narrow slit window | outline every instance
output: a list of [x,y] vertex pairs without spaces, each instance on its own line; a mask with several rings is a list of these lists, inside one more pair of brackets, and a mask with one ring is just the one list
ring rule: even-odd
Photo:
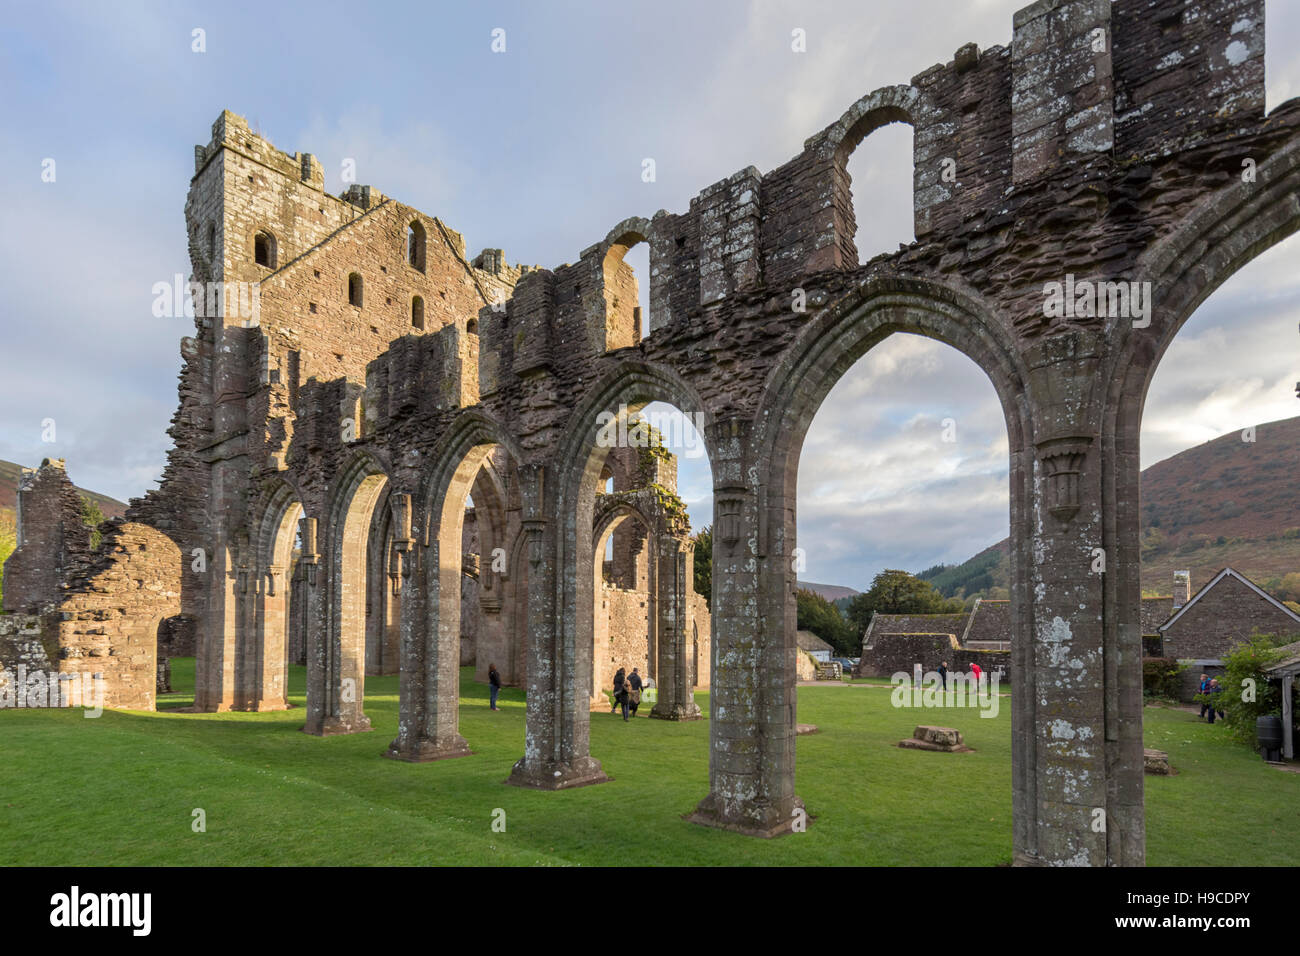
[[408,244],[408,262],[417,269],[423,271],[425,267],[426,232],[423,226],[417,219],[409,223],[407,236]]
[[357,273],[351,273],[348,278],[348,298],[350,305],[361,309],[363,302],[363,284],[362,277]]

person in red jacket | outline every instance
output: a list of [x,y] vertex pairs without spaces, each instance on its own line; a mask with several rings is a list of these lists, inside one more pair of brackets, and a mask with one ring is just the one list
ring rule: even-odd
[[979,694],[982,689],[981,684],[982,674],[982,670],[977,663],[972,663],[971,667],[971,671],[975,679],[976,689],[976,693]]

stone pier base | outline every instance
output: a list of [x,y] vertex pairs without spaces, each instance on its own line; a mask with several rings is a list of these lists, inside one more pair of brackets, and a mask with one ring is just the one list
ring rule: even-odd
[[542,790],[561,790],[603,783],[611,779],[605,774],[599,761],[590,757],[585,757],[572,764],[543,764],[534,769],[527,767],[525,759],[521,758],[515,765],[505,783],[509,785]]
[[807,816],[802,800],[796,796],[794,800],[794,808],[801,813],[793,813],[787,818],[763,819],[759,817],[749,817],[725,816],[718,811],[716,798],[711,794],[699,804],[694,812],[684,817],[688,822],[756,837],[772,838],[795,832],[795,824],[801,817],[805,825],[811,819]]
[[336,717],[326,718],[321,724],[319,730],[307,725],[302,728],[302,732],[317,736],[330,736],[369,732],[372,728],[369,718],[362,715],[357,718],[347,719]]
[[457,735],[447,741],[440,743],[430,740],[421,740],[412,745],[402,745],[398,740],[394,740],[385,753],[386,757],[407,762],[428,762],[470,756],[473,752],[463,737]]

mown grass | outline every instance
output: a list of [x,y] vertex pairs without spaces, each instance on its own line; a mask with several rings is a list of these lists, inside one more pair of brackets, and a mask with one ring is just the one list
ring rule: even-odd
[[[460,730],[476,751],[472,757],[412,766],[380,756],[397,731],[397,677],[367,677],[365,709],[376,729],[366,734],[320,739],[303,734],[304,670],[292,669],[292,711],[263,714],[106,713],[91,721],[79,711],[15,710],[0,712],[0,863],[86,865],[383,865],[416,864],[592,865],[791,864],[997,865],[1011,861],[1010,699],[1003,697],[997,718],[978,718],[973,710],[947,711],[942,721],[961,728],[974,754],[934,754],[897,748],[918,722],[937,722],[936,713],[891,708],[886,690],[862,687],[800,687],[798,721],[818,724],[820,732],[798,739],[797,789],[813,818],[806,832],[774,840],[757,840],[697,826],[682,819],[708,791],[708,724],[622,720],[601,712],[591,714],[591,748],[614,781],[566,792],[540,793],[502,785],[523,747],[523,693],[506,688],[497,714],[488,710],[486,688],[462,670]],[[1300,775],[1280,773],[1184,711],[1147,708],[1147,744],[1168,750],[1179,776],[1147,779],[1148,861],[1153,864],[1288,864],[1300,806]],[[182,692],[163,698],[161,708],[178,707],[192,699],[193,661],[176,660],[172,682]],[[191,829],[196,807],[206,814],[206,833]],[[491,829],[496,809],[505,810],[506,832]]]

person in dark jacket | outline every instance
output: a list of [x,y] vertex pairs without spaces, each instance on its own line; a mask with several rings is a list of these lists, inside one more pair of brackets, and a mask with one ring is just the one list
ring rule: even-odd
[[1208,723],[1213,724],[1215,720],[1216,712],[1219,718],[1223,719],[1225,715],[1221,707],[1221,699],[1222,689],[1218,682],[1217,678],[1212,678],[1207,691],[1208,699]]
[[941,679],[942,688],[946,693],[946,682],[947,670],[946,661],[942,661],[938,669],[938,673]]
[[640,702],[641,694],[644,684],[635,666],[627,679],[628,691],[628,704],[631,716],[635,717]]
[[613,683],[614,695],[614,705],[610,713],[616,713],[621,705],[623,709],[624,719],[627,719],[627,692],[625,673],[625,668],[619,668],[615,675]]
[[490,699],[490,709],[494,711],[498,711],[497,702],[498,696],[501,686],[500,676],[494,664],[490,664],[489,669]]

